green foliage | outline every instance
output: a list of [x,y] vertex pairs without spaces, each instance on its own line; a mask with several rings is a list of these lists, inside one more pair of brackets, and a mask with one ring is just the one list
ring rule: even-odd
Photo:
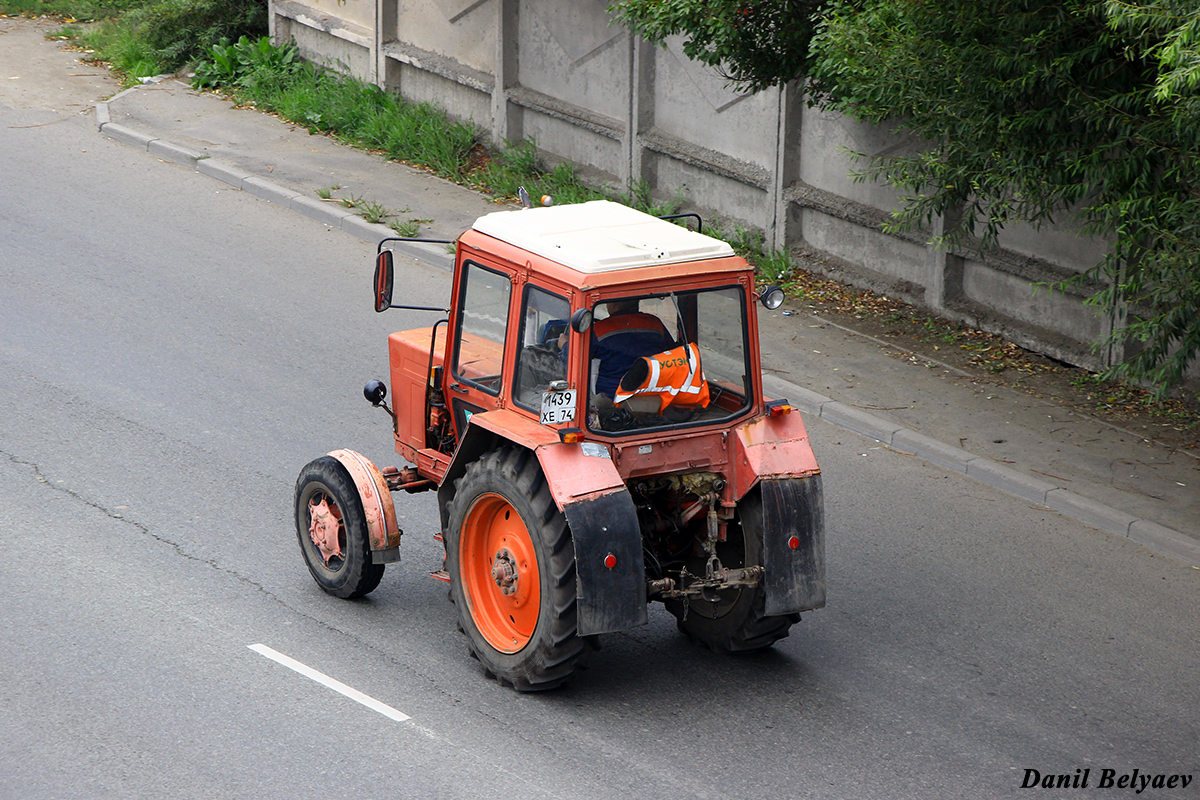
[[863,120],[892,123],[930,144],[916,156],[865,156],[860,179],[881,179],[906,191],[906,198],[893,220],[893,229],[920,229],[943,214],[951,225],[945,243],[993,247],[1003,227],[1022,220],[1040,226],[1075,217],[1088,232],[1114,242],[1106,260],[1075,281],[1098,310],[1125,323],[1099,346],[1126,346],[1127,359],[1110,373],[1155,385],[1162,393],[1178,382],[1200,354],[1200,73],[1200,0],[830,0],[823,2],[708,0],[616,0],[609,7],[616,17],[653,42],[682,34],[688,56],[719,67],[734,81],[753,91],[801,76],[809,77],[811,101]]
[[416,238],[420,229],[420,223],[415,220],[407,220],[403,221],[397,220],[393,220],[387,224],[399,237],[408,238]]
[[770,283],[779,284],[785,283],[794,271],[794,266],[786,250],[781,249],[773,253],[766,253],[755,259],[756,272],[761,278]]
[[294,44],[290,42],[280,47],[275,47],[267,36],[252,40],[242,35],[234,45],[225,37],[209,48],[208,59],[197,64],[193,81],[194,86],[200,89],[222,87],[246,89],[283,80],[299,71],[301,67]]
[[244,36],[252,37],[265,35],[267,27],[267,4],[262,0],[154,0],[124,15],[120,23],[133,29],[146,44],[157,52],[157,56],[171,71],[201,57],[210,48],[224,39],[232,39]]
[[474,175],[474,179],[480,186],[501,197],[515,197],[519,186],[524,186],[536,204],[545,196],[551,197],[556,204],[568,204],[603,198],[605,194],[589,188],[581,182],[573,166],[567,163],[560,163],[550,170],[545,169],[537,150],[536,143],[532,138],[517,143],[508,142],[488,160],[487,164]]
[[1143,54],[1157,62],[1158,72],[1155,87],[1155,100],[1164,101],[1194,93],[1200,85],[1200,3],[1195,0],[1160,0],[1136,5],[1122,0],[1106,0],[1105,9],[1112,27],[1137,39]]
[[299,59],[293,43],[275,47],[266,36],[255,40],[243,37],[232,45],[225,39],[209,49],[209,59],[197,66],[193,84],[199,88],[219,88],[313,130],[333,135],[369,149],[380,151],[391,159],[423,164],[445,178],[461,179],[478,137],[473,125],[450,120],[445,113],[429,105],[406,103],[376,86],[322,69]]
[[[244,38],[232,45],[226,40],[210,48],[210,59],[197,67],[194,84],[201,88],[219,88],[286,119],[398,160],[425,166],[445,178],[466,183],[501,197],[516,197],[518,187],[523,185],[536,202],[547,195],[558,205],[595,200],[613,196],[586,186],[572,165],[563,162],[547,169],[532,139],[507,143],[495,153],[484,150],[472,125],[451,120],[443,112],[429,105],[408,103],[376,87],[298,60],[292,44],[276,47],[265,39],[254,41]],[[644,182],[613,198],[657,216],[675,213],[682,202],[678,197],[666,202],[653,198]],[[336,200],[361,211],[370,221],[382,221],[393,213],[356,195]],[[758,252],[762,245],[761,233],[736,229],[731,239],[739,250]],[[414,236],[423,220],[391,220],[387,224],[403,236]],[[332,201],[335,187],[316,189],[318,197]]]
[[149,0],[0,0],[0,14],[35,16],[52,16],[81,21],[93,21],[112,18],[128,10],[139,8],[146,4]]
[[689,58],[714,67],[730,80],[755,91],[799,77],[805,73],[814,18],[825,2],[820,0],[617,0],[608,6],[609,13],[650,41],[663,45],[669,36],[684,35],[683,51]]
[[946,236],[951,245],[977,236],[984,247],[994,245],[1003,226],[1019,220],[1045,225],[1075,212],[1089,232],[1113,239],[1107,260],[1073,282],[1092,292],[1089,302],[1127,322],[1102,344],[1131,344],[1132,356],[1113,370],[1113,374],[1151,383],[1163,391],[1180,382],[1189,363],[1200,353],[1200,129],[1193,113],[1196,86],[1173,78],[1164,94],[1154,58],[1173,31],[1145,28],[1136,42],[1121,31],[1130,19],[1114,24],[1101,3],[1081,0],[1002,2],[998,0],[873,0],[864,5],[835,2],[813,42],[813,77],[819,100],[832,109],[871,121],[893,120],[931,144],[915,156],[884,155],[869,159],[863,178],[881,178],[909,192],[894,225],[914,229],[942,213],[961,222]]
[[114,71],[123,76],[133,79],[160,74],[165,71],[165,64],[157,58],[156,52],[130,30],[107,21],[95,29],[83,31],[80,35],[80,42],[94,50],[101,59],[110,63]]
[[[117,74],[131,79],[174,71],[201,57],[216,43],[226,41],[223,37],[262,34],[266,28],[266,4],[260,0],[94,0],[53,0],[53,5],[62,13],[81,19],[104,18],[99,24],[91,27],[67,26],[60,33],[95,51],[97,59],[110,63]],[[0,0],[0,4],[22,2],[27,0]]]

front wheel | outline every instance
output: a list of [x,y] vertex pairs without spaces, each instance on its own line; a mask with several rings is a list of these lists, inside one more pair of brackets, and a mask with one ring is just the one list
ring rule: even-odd
[[[765,612],[765,594],[761,581],[759,586],[721,590],[714,599],[668,600],[665,604],[676,618],[679,630],[693,641],[715,651],[735,653],[755,652],[771,646],[774,642],[787,636],[791,625],[799,621],[799,613],[768,616]],[[717,554],[724,566],[728,568],[762,564],[762,505],[755,494],[739,504],[739,519],[727,526],[726,540],[717,544]],[[687,567],[692,574],[704,575],[707,557],[698,556],[689,560]]]
[[344,466],[332,456],[324,456],[307,464],[298,476],[295,493],[295,513],[297,533],[302,554],[315,581],[326,592],[340,598],[349,599],[366,595],[379,585],[385,565],[372,563],[365,513],[353,480]]
[[535,455],[524,448],[509,446],[489,453],[469,466],[456,485],[445,542],[451,591],[471,652],[494,677],[520,691],[539,691],[559,686],[585,665],[592,649],[592,641],[578,636],[574,550],[566,519],[556,507]]

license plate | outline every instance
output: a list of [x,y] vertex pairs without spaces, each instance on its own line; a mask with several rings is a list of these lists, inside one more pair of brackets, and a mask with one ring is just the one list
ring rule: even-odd
[[553,392],[549,391],[545,392],[542,398],[540,423],[550,425],[559,424],[575,420],[576,398],[576,390],[571,390]]

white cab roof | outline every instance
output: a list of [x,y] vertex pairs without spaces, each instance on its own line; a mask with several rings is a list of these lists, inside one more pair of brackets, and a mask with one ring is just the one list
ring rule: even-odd
[[727,243],[614,202],[592,201],[585,203],[497,212],[480,217],[473,225],[473,229],[585,273],[594,273],[731,256],[735,253]]

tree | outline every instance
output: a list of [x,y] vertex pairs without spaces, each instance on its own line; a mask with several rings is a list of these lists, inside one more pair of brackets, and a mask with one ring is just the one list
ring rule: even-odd
[[1195,92],[1200,85],[1200,4],[1194,0],[1160,0],[1146,4],[1135,4],[1119,0],[1109,0],[1104,5],[1112,26],[1138,38],[1145,53],[1158,61],[1159,72],[1155,88],[1155,98],[1161,101],[1191,96],[1194,110]]
[[[1118,314],[1125,323],[1104,343],[1129,345],[1127,359],[1110,372],[1153,385],[1162,393],[1180,382],[1200,351],[1200,57],[1200,0],[1152,0],[1137,6],[1118,0],[830,0],[802,20],[790,17],[791,35],[776,35],[776,43],[808,38],[809,52],[778,65],[776,80],[791,80],[798,64],[807,78],[810,101],[874,123],[891,120],[931,143],[928,150],[912,157],[881,156],[868,160],[864,172],[906,190],[906,199],[894,220],[896,227],[917,228],[944,212],[961,221],[946,237],[952,245],[976,237],[982,246],[992,246],[1004,225],[1021,220],[1042,226],[1075,212],[1090,231],[1114,241],[1106,259],[1076,281],[1099,284],[1088,302]],[[738,48],[714,46],[723,38],[707,29],[704,38],[689,40],[708,59],[722,58],[729,76],[753,74],[755,89],[771,84],[762,59],[738,66]],[[742,7],[734,2],[693,3],[708,9]],[[664,28],[638,28],[659,39]]]
[[714,67],[723,75],[748,90],[756,91],[800,77],[807,72],[809,45],[817,14],[825,0],[742,0],[736,3],[725,0],[619,0],[608,7],[611,13],[650,41],[661,44],[670,36],[683,34],[686,38],[682,49],[689,58]]

